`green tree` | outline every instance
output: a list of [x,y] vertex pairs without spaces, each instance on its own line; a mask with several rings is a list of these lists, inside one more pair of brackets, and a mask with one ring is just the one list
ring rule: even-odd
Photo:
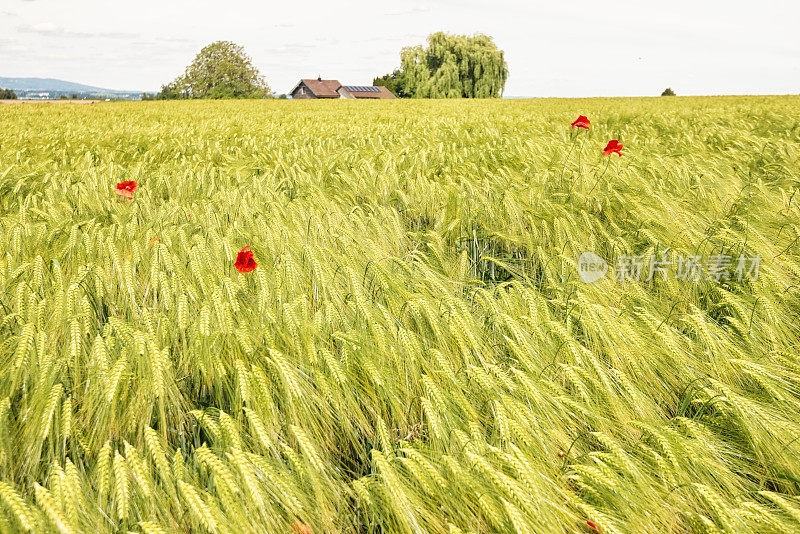
[[17,96],[15,92],[11,89],[0,89],[0,100],[12,100],[17,99]]
[[400,69],[396,69],[391,73],[373,79],[373,86],[384,86],[399,98],[404,98],[412,96],[405,91],[402,71]]
[[427,48],[422,46],[406,47],[401,52],[401,74],[400,79],[403,91],[412,97],[421,98],[484,98],[501,96],[508,74],[503,51],[498,50],[491,37],[481,34],[471,36],[461,35],[452,35],[440,32],[429,35]]
[[229,41],[217,41],[203,48],[187,68],[184,74],[171,83],[164,86],[161,91],[162,99],[185,98],[263,98],[270,94],[270,88],[257,69],[253,66],[251,58],[245,54],[243,47]]
[[177,81],[163,85],[162,86],[161,90],[155,97],[156,100],[167,100],[184,99],[189,98],[188,92],[185,91],[183,87],[178,85]]
[[661,95],[662,96],[676,96],[676,93],[669,87],[663,91]]

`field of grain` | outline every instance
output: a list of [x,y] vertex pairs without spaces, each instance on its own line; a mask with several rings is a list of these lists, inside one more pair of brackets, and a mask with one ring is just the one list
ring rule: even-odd
[[[498,101],[272,102],[130,102],[80,106],[6,106],[0,114],[0,532],[14,532],[539,533],[800,532],[800,123],[797,97],[674,98]],[[577,261],[588,250],[614,266],[619,257],[659,256],[667,249],[677,255],[735,258],[717,278],[681,279],[668,272],[651,279],[580,281]],[[237,252],[249,245],[259,267],[243,275],[234,267]],[[759,272],[738,278],[735,257],[761,258]],[[114,193],[117,182],[137,181],[132,201]],[[623,142],[622,156],[601,154],[610,139]],[[569,128],[580,113],[591,118],[591,131]]]

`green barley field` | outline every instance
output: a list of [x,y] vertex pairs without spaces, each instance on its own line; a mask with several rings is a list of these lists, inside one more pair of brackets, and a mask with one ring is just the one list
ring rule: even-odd
[[[800,531],[800,132],[798,97],[680,97],[672,98],[473,101],[175,102],[0,106],[0,532],[425,533],[787,533]],[[578,257],[591,251],[607,263],[607,275],[594,283],[582,282]],[[249,245],[259,267],[243,275],[233,266],[239,252]],[[701,278],[680,277],[680,258],[701,257]],[[646,258],[641,278],[617,267],[634,257]],[[115,193],[116,183],[133,180],[140,186],[130,201]],[[623,142],[622,156],[601,154],[611,138]],[[569,128],[581,113],[591,119],[591,131]],[[648,258],[664,260],[650,277]],[[739,258],[751,259],[743,277]]]

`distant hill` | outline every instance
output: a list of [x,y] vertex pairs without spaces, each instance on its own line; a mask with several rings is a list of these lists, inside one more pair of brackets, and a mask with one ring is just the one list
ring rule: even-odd
[[0,77],[0,88],[15,90],[19,98],[57,98],[61,95],[70,96],[75,93],[81,98],[99,97],[112,98],[137,99],[141,97],[142,91],[125,91],[101,88],[67,81],[49,78],[22,78]]

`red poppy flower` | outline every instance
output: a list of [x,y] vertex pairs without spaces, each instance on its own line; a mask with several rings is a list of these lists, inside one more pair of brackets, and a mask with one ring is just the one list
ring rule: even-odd
[[116,194],[124,197],[128,199],[133,199],[133,194],[138,188],[138,182],[131,180],[121,182],[116,185]]
[[600,530],[598,526],[593,522],[589,520],[586,521],[586,522],[589,527],[593,530],[599,532]]
[[253,254],[249,245],[241,250],[238,254],[235,263],[236,269],[241,273],[248,273],[254,270],[258,265],[254,259]]
[[617,153],[621,157],[621,151],[623,147],[623,144],[616,140],[612,140],[608,142],[608,143],[603,153],[603,157],[609,155],[613,153]]
[[583,129],[590,130],[590,120],[586,116],[580,115],[575,121],[571,123],[571,128],[574,129],[574,127],[585,128]]

